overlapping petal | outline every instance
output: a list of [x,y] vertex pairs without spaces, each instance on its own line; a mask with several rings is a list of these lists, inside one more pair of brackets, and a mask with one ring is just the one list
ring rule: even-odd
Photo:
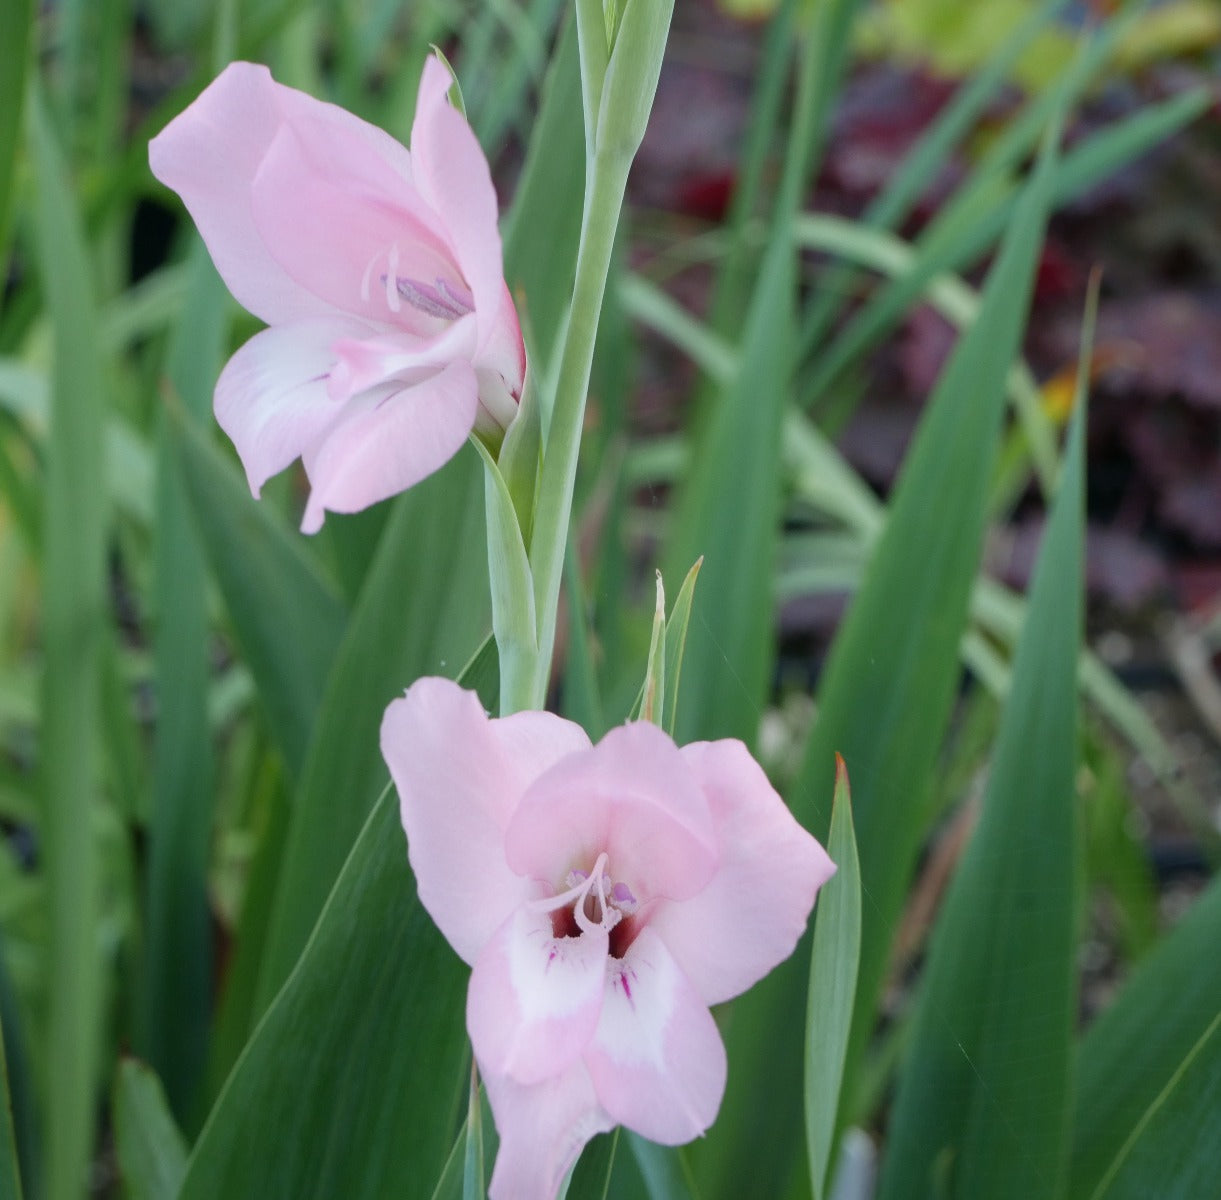
[[650,927],[645,927],[633,943],[611,981],[602,1008],[598,1030],[585,1058],[599,1103],[614,1120],[662,1144],[681,1144],[703,1133],[714,1121],[725,1089],[727,1066],[724,1046],[710,1012],[673,959],[661,937]]
[[234,443],[245,468],[252,493],[257,497],[264,482],[294,461],[334,422],[340,410],[328,395],[328,375],[335,363],[334,342],[367,333],[366,327],[346,316],[311,317],[257,333],[229,360],[217,383],[214,402],[218,423]]
[[523,713],[504,720],[490,721],[475,694],[446,679],[422,678],[386,710],[381,729],[381,748],[397,789],[410,860],[417,879],[421,901],[458,955],[472,964],[496,931],[520,905],[550,892],[510,870],[503,852],[504,830],[529,779],[572,751],[589,746],[588,738],[576,725],[548,713]]
[[705,795],[669,737],[648,722],[639,722],[614,729],[586,755],[562,761],[529,788],[506,832],[506,854],[515,871],[538,878],[559,879],[570,868],[589,869],[600,852],[606,851],[613,878],[626,881],[641,901],[657,896],[680,898],[695,894],[711,880],[716,865],[715,834]]
[[790,956],[804,930],[817,892],[836,870],[823,848],[800,827],[743,744],[733,740],[689,744],[680,751],[708,798],[716,828],[718,870],[706,888],[683,902],[659,905],[650,918],[650,927],[661,937],[706,1004],[718,1004],[741,993]]
[[522,906],[502,925],[476,959],[468,993],[467,1022],[475,1054],[487,1073],[508,1075],[522,1084],[537,1083],[560,1074],[574,1064],[586,1050],[598,1025],[606,983],[608,936],[598,929],[576,937],[556,937],[549,914],[534,907]]
[[616,1122],[600,1108],[585,1066],[580,1063],[541,1084],[523,1085],[506,1076],[484,1072],[485,1085],[501,1141],[489,1190],[490,1200],[528,1200],[532,1198],[554,1197],[585,1144],[599,1133],[610,1131]]
[[405,386],[393,381],[363,393],[346,404],[332,423],[302,455],[312,487],[302,523],[303,532],[315,532],[321,527],[325,511],[353,513],[410,487],[443,466],[463,445],[472,428],[478,406],[477,381],[469,363],[456,359],[437,372]]
[[[242,62],[230,64],[200,96],[150,143],[150,163],[154,176],[178,193],[191,214],[226,285],[243,306],[270,325],[341,311],[301,285],[266,244],[253,212],[253,185],[270,147],[282,130],[295,123],[306,124],[331,147],[358,146],[372,153],[409,187],[411,170],[409,153],[387,134],[342,109],[275,83],[266,66]],[[283,216],[290,221],[306,215],[292,205]]]

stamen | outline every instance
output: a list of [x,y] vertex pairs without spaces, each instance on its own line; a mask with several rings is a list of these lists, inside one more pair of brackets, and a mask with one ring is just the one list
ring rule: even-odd
[[398,295],[414,307],[428,315],[441,319],[456,319],[473,312],[473,299],[468,292],[465,298],[444,279],[436,277],[435,286],[407,277],[397,277],[396,284]]
[[[388,271],[384,279],[386,290],[386,298],[387,304],[391,311],[397,314],[401,309],[401,302],[397,287],[397,267],[399,259],[399,254],[397,243],[393,243],[388,256]],[[392,278],[396,283],[391,283]]]

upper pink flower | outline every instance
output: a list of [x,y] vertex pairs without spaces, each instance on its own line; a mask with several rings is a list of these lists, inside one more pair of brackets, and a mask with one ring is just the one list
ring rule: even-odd
[[326,511],[353,512],[410,487],[452,458],[473,429],[495,435],[513,420],[526,362],[518,320],[504,280],[495,195],[486,160],[468,123],[447,101],[452,78],[437,57],[428,58],[421,80],[409,152],[387,134],[343,110],[274,82],[265,66],[234,62],[150,144],[150,164],[156,177],[179,193],[199,228],[218,270],[238,302],[269,325],[232,358],[216,384],[216,417],[236,446],[256,497],[265,480],[302,456],[312,487],[301,528],[316,532]]
[[821,846],[799,826],[741,742],[727,740],[677,747],[665,733],[645,721],[614,729],[595,747],[579,726],[542,711],[489,720],[475,695],[444,679],[425,678],[388,707],[380,741],[395,782],[420,899],[458,954],[472,966],[466,1020],[501,1138],[490,1194],[505,1200],[551,1200],[586,1141],[620,1123],[657,1142],[676,1145],[701,1134],[715,1119],[725,1085],[727,1057],[709,1007],[743,992],[790,954],[804,929],[818,889],[835,870]]

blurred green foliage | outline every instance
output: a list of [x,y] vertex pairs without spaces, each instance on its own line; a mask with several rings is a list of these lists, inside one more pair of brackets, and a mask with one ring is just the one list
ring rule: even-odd
[[[1045,549],[1044,583],[1028,602],[980,566],[980,541],[1021,494],[1059,495],[1057,513],[1080,503],[1080,456],[1059,450],[1066,414],[1047,401],[1019,352],[1044,211],[1069,202],[1185,127],[1209,105],[1206,89],[1188,88],[1058,143],[1053,131],[1118,74],[1214,49],[1221,35],[1216,4],[1186,1],[1122,7],[1085,30],[1065,23],[1058,4],[845,1],[754,6],[769,16],[733,201],[724,221],[692,232],[691,221],[624,222],[601,324],[567,565],[566,620],[554,702],[596,732],[631,712],[650,651],[654,567],[662,563],[678,605],[654,673],[680,739],[740,735],[771,765],[800,818],[825,835],[837,749],[852,778],[863,890],[861,979],[838,1097],[817,1109],[847,1124],[884,1129],[904,1194],[1000,1194],[994,1134],[1026,1129],[1039,1073],[1054,1060],[1057,1120],[1038,1152],[1059,1166],[1041,1176],[1047,1196],[1184,1195],[1216,1175],[1216,882],[1168,937],[1123,775],[1136,752],[1150,764],[1209,853],[1217,849],[1191,788],[1175,776],[1175,759],[1135,700],[1087,649],[1073,663],[1080,601],[1080,531],[1059,515]],[[459,674],[493,705],[498,672],[492,644],[481,471],[473,453],[380,510],[330,518],[315,540],[295,530],[302,499],[299,475],[275,481],[257,505],[212,423],[208,397],[223,359],[251,334],[176,203],[147,173],[147,140],[236,56],[269,62],[278,79],[343,105],[406,140],[420,66],[432,42],[454,62],[470,118],[514,201],[504,207],[506,264],[534,371],[553,372],[572,288],[585,189],[581,89],[572,14],[558,0],[402,4],[400,0],[27,0],[0,3],[0,1016],[15,1137],[0,1129],[0,1194],[26,1197],[455,1194],[471,1168],[463,1122],[470,1110],[462,970],[415,900],[375,729],[384,705],[416,675]],[[734,1196],[823,1194],[824,1144],[812,1184],[801,1116],[810,942],[756,994],[723,1014],[733,1083],[720,1121],[699,1145],[675,1152],[623,1136],[598,1140],[569,1194]],[[861,219],[806,209],[842,84],[860,53],[927,58],[962,85]],[[859,400],[863,361],[924,301],[943,311],[962,335],[892,497],[880,499],[835,449],[832,433]],[[924,972],[895,982],[890,968],[898,926],[913,909],[911,877],[974,781],[993,770],[978,840],[965,852]],[[1072,880],[1115,915],[1117,956],[1133,969],[1111,1010],[1081,1036],[1066,1028],[1083,905]],[[640,436],[633,418],[642,329],[696,365],[688,421],[665,435]],[[813,723],[808,689],[775,629],[779,601],[847,593],[856,597],[819,682]],[[970,166],[916,237],[896,234],[952,153]],[[706,321],[663,288],[675,261],[707,263]],[[1028,912],[1024,876],[1043,830],[1058,829],[1038,872],[1056,874],[1047,902]],[[528,515],[538,449],[524,437],[511,500]],[[1020,993],[1056,1017],[1017,1029],[1001,1020]],[[1011,80],[1025,88],[1005,121],[984,116]],[[937,1064],[970,1079],[938,1109]],[[639,227],[662,228],[663,252],[641,258]],[[963,278],[1004,245],[978,294]],[[703,555],[695,591],[678,587]]]

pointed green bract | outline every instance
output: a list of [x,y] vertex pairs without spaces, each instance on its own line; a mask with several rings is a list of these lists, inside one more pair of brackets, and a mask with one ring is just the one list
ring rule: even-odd
[[665,707],[666,663],[667,659],[666,638],[665,596],[661,573],[656,572],[656,602],[644,683],[637,717],[660,725]]
[[860,870],[853,826],[848,772],[842,759],[837,759],[835,790],[827,849],[837,871],[820,892],[816,908],[806,1023],[805,1098],[806,1139],[813,1200],[826,1197],[849,1033],[851,1026],[860,948],[861,912]]
[[492,626],[498,649],[501,682],[500,715],[506,716],[528,706],[534,661],[538,653],[538,644],[532,575],[515,507],[504,479],[490,453],[479,440],[472,439],[484,466],[485,511],[488,546],[488,567],[491,592]]
[[673,605],[665,630],[665,711],[664,728],[673,738],[675,730],[679,692],[686,641],[694,598],[695,587],[703,561],[702,556],[695,561],[686,576]]
[[1039,557],[980,820],[956,873],[934,934],[913,1037],[891,1118],[880,1192],[882,1200],[949,1194],[956,1197],[1055,1197],[1062,1193],[1067,1150],[1071,1045],[1076,1005],[1076,932],[1081,855],[1075,780],[1077,757],[1076,676],[1083,616],[1084,510],[1084,399],[1073,418],[1061,479]]

